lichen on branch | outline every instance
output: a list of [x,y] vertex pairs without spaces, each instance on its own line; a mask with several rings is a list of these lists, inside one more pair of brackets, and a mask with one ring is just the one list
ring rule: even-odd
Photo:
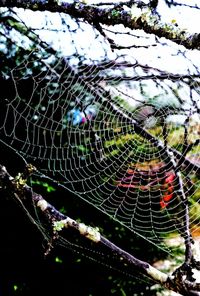
[[200,49],[200,34],[196,33],[192,34],[184,29],[179,28],[177,24],[173,22],[169,23],[162,22],[157,14],[154,14],[151,7],[139,8],[134,4],[130,7],[120,2],[114,2],[109,6],[102,6],[85,4],[85,2],[76,1],[72,2],[62,1],[53,1],[35,0],[31,1],[19,0],[0,0],[0,7],[9,7],[7,8],[15,7],[34,10],[32,11],[44,11],[46,10],[50,12],[65,13],[70,15],[75,18],[79,19],[80,18],[93,25],[95,23],[112,26],[117,24],[121,24],[131,29],[138,29],[142,30],[146,33],[153,34],[159,37],[163,37],[189,49]]

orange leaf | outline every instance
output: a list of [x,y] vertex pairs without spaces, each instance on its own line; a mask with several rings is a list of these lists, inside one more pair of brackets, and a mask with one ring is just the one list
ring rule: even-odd
[[163,196],[163,200],[166,202],[170,201],[172,199],[173,195],[173,193],[166,195]]

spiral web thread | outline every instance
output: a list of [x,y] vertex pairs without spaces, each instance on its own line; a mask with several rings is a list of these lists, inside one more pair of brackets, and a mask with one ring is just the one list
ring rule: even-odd
[[[8,84],[8,91],[1,101],[0,135],[2,140],[24,156],[27,162],[34,164],[43,173],[62,183],[69,190],[144,238],[156,244],[162,244],[162,240],[167,234],[180,232],[185,212],[183,200],[179,197],[175,182],[175,172],[166,155],[166,147],[172,147],[180,152],[184,151],[185,155],[195,167],[182,166],[181,170],[185,195],[193,201],[189,204],[192,210],[199,198],[192,199],[193,195],[198,197],[199,186],[195,174],[198,167],[198,145],[190,145],[198,142],[199,136],[199,109],[200,101],[198,87],[192,85],[192,78],[188,75],[184,80],[165,74],[157,81],[158,72],[153,68],[151,73],[144,66],[142,75],[138,74],[138,63],[132,66],[128,76],[133,79],[124,79],[117,73],[126,66],[126,62],[104,62],[99,66],[80,66],[77,73],[65,58],[55,59],[52,52],[41,43],[37,47],[42,56],[38,56],[38,50],[25,51],[24,59],[11,69],[10,77],[6,80]],[[160,96],[147,96],[147,92],[152,88],[148,85],[149,77],[160,92]],[[177,124],[169,120],[172,115],[184,116],[184,122]],[[131,94],[133,90],[144,95],[138,99]],[[199,223],[195,215],[191,215],[191,224]],[[185,93],[182,97],[175,93],[179,89],[183,89]],[[172,94],[172,88],[175,96],[165,101],[165,95]],[[163,143],[162,148],[152,139],[157,139]],[[144,135],[144,130],[152,136],[151,140]]]

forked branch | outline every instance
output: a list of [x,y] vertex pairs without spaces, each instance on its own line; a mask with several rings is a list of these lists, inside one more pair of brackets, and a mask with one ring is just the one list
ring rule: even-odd
[[140,29],[147,33],[154,34],[159,37],[164,37],[176,43],[184,46],[189,49],[200,49],[200,34],[198,33],[191,34],[184,29],[177,26],[177,24],[161,22],[158,15],[153,13],[154,9],[150,4],[157,1],[151,1],[149,6],[145,10],[139,5],[134,4],[130,7],[121,2],[113,1],[109,7],[85,4],[85,1],[57,1],[51,0],[47,1],[39,0],[30,1],[20,0],[0,0],[0,7],[6,7],[10,8],[15,7],[34,10],[35,11],[42,11],[46,10],[51,12],[66,13],[77,19],[81,18],[85,21],[93,25],[95,23],[103,24],[107,26],[121,24],[131,29]]
[[[154,281],[160,284],[170,290],[181,293],[183,295],[200,295],[200,285],[191,276],[193,267],[198,269],[199,265],[193,255],[193,260],[188,265],[184,264],[171,275],[168,275],[158,270],[146,262],[140,260],[114,244],[110,241],[101,235],[98,229],[86,225],[78,222],[63,214],[45,200],[41,195],[34,192],[31,187],[26,184],[26,177],[34,171],[34,167],[28,164],[26,174],[19,174],[17,178],[12,177],[6,170],[5,166],[0,165],[0,186],[9,193],[10,196],[13,196],[22,202],[25,200],[28,202],[33,203],[49,221],[52,226],[52,228],[59,236],[59,231],[63,228],[73,228],[81,235],[97,244],[102,244],[118,256],[119,260],[123,260],[128,266],[130,266],[149,277]],[[190,274],[190,281],[188,274]]]

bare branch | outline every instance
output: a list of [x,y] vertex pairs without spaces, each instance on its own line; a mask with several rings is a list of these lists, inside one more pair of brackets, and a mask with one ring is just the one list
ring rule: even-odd
[[194,9],[200,9],[199,5],[198,7],[197,4],[192,5],[184,3],[180,3],[173,0],[165,0],[169,7],[170,6],[177,6],[186,7]]
[[159,37],[164,37],[176,43],[184,46],[189,49],[200,49],[200,34],[198,33],[191,34],[184,29],[179,28],[177,24],[169,23],[165,23],[161,22],[159,17],[147,8],[144,12],[141,8],[141,14],[136,16],[134,12],[133,5],[131,8],[125,5],[121,6],[121,5],[110,8],[108,7],[104,8],[93,5],[87,5],[80,2],[69,3],[65,1],[61,2],[55,1],[49,1],[37,0],[29,2],[22,0],[0,0],[0,7],[15,7],[34,10],[35,11],[42,11],[47,10],[51,12],[65,13],[70,15],[75,18],[82,18],[86,21],[91,24],[98,23],[107,25],[111,25],[122,24],[126,27],[128,27],[131,29],[140,29],[147,33],[154,34]]
[[50,204],[39,194],[33,192],[31,188],[23,182],[23,177],[21,180],[13,178],[7,171],[5,167],[0,165],[0,183],[4,189],[6,188],[11,194],[15,194],[21,200],[29,200],[29,202],[34,202],[35,206],[41,210],[51,223],[53,227],[59,231],[60,230],[65,227],[66,228],[70,227],[78,230],[80,234],[84,236],[88,239],[96,243],[101,243],[109,248],[123,258],[126,263],[131,264],[135,266],[141,271],[148,275],[154,280],[162,284],[167,281],[167,276],[154,268],[147,263],[140,260],[131,255],[118,247],[101,235],[97,229],[93,228],[82,223],[80,223],[68,217],[61,213],[57,210]]
[[101,235],[98,229],[86,225],[78,222],[71,218],[61,213],[44,199],[40,194],[33,192],[32,188],[27,185],[26,182],[27,175],[31,173],[36,169],[30,165],[29,165],[25,174],[19,174],[17,178],[14,178],[9,174],[4,166],[0,165],[0,184],[2,188],[21,201],[26,200],[26,201],[34,204],[44,215],[49,221],[54,231],[59,235],[59,232],[64,228],[72,228],[79,232],[79,234],[92,241],[95,243],[103,245],[113,252],[119,259],[124,261],[127,265],[132,266],[142,273],[149,277],[154,281],[173,291],[180,292],[184,295],[196,295],[190,290],[195,290],[199,291],[199,284],[184,279],[183,275],[188,274],[184,264],[182,270],[180,267],[171,277],[153,267],[149,263],[140,260],[123,250]]

